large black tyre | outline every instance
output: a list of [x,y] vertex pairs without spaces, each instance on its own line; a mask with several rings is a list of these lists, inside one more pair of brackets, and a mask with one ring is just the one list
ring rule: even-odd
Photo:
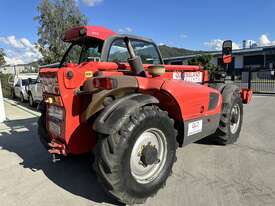
[[46,123],[45,114],[42,114],[39,118],[37,123],[38,125],[38,135],[41,143],[46,150],[50,149],[49,148],[49,145],[48,145],[50,142],[51,141],[47,133],[46,128]]
[[[99,135],[97,146],[95,152],[95,160],[94,167],[99,180],[110,194],[121,202],[127,204],[140,204],[145,202],[147,198],[155,195],[160,188],[164,187],[167,179],[172,171],[172,167],[176,158],[176,151],[177,145],[176,138],[177,132],[174,128],[174,121],[168,117],[168,113],[159,109],[157,106],[146,106],[136,110],[117,133],[107,136]],[[132,164],[134,149],[138,141],[144,133],[152,128],[161,131],[164,136],[166,143],[166,149],[165,161],[161,160],[155,165],[159,164],[163,165],[158,171],[160,172],[147,182],[141,182],[133,175]],[[141,148],[143,153],[145,149],[144,144]],[[158,167],[152,164],[150,167]],[[159,148],[159,157],[161,153]]]
[[243,118],[243,107],[242,98],[241,100],[239,89],[235,89],[233,93],[231,89],[226,89],[222,92],[223,98],[222,111],[219,126],[215,134],[213,135],[217,143],[223,145],[232,144],[238,140],[241,130]]

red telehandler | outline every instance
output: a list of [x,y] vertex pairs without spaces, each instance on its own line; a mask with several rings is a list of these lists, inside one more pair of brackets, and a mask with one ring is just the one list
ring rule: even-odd
[[[57,68],[41,68],[39,73],[43,90],[43,101],[39,104],[38,109],[42,114],[38,123],[38,131],[40,140],[56,161],[61,156],[74,155],[92,152],[95,158],[94,168],[100,182],[109,193],[121,202],[128,204],[143,203],[149,197],[155,195],[160,188],[164,187],[166,180],[172,171],[172,167],[175,161],[177,148],[210,136],[219,144],[231,144],[237,140],[240,134],[243,117],[243,103],[247,103],[251,100],[252,92],[246,89],[241,89],[234,85],[225,83],[223,74],[216,74],[214,79],[208,79],[208,72],[199,66],[184,66],[164,65],[161,55],[157,46],[152,40],[132,35],[122,35],[105,28],[96,26],[84,26],[71,29],[64,36],[64,41],[71,44]],[[232,42],[226,40],[223,49],[225,63],[230,63],[232,56]]]

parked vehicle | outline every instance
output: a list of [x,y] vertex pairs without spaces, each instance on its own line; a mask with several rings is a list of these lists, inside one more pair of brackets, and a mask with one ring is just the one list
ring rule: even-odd
[[30,79],[27,89],[29,105],[32,107],[33,107],[37,104],[41,102],[39,101],[42,101],[43,97],[42,96],[42,90],[40,78],[39,77],[34,81],[31,79]]
[[37,79],[37,74],[21,74],[19,75],[14,77],[14,84],[13,97],[15,98],[19,98],[21,102],[29,101],[28,100],[28,85],[30,81],[35,81],[36,77]]
[[[176,159],[176,150],[178,146],[184,146],[210,135],[220,144],[232,144],[239,138],[243,117],[243,104],[250,101],[252,93],[246,89],[241,89],[231,84],[226,84],[222,77],[217,81],[209,81],[208,72],[199,66],[186,66],[164,65],[158,47],[152,40],[132,35],[120,35],[102,27],[86,26],[75,28],[65,33],[64,41],[71,43],[60,64],[59,68],[40,68],[40,75],[44,99],[38,107],[42,114],[38,123],[38,130],[41,142],[53,157],[54,162],[60,155],[88,153],[93,152],[95,157],[94,168],[100,182],[109,193],[120,201],[130,205],[144,202],[149,197],[155,195],[160,188],[164,187],[167,179],[171,173],[173,165]],[[230,62],[232,49],[232,42],[226,42],[224,49],[226,63]]]

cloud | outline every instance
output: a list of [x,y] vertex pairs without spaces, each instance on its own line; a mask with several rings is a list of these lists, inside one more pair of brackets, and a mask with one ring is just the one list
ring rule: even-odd
[[21,58],[15,57],[4,57],[7,65],[13,65],[24,64],[25,63]]
[[275,45],[275,41],[273,41],[269,40],[268,36],[266,34],[262,34],[259,39],[259,41],[258,45],[261,46],[270,46]]
[[92,7],[97,5],[103,2],[105,0],[82,0],[83,3],[88,6]]
[[19,40],[19,42],[18,42],[15,37],[16,36],[9,36],[7,37],[0,37],[0,42],[5,43],[3,44],[10,45],[11,47],[18,48],[22,48],[24,47]]
[[125,27],[127,28],[122,28],[117,31],[120,33],[132,33],[133,31],[133,29],[129,27]]
[[180,37],[180,38],[185,39],[189,36],[185,34],[181,34]]
[[[246,40],[246,47],[249,47],[256,44],[259,47],[267,46],[271,46],[275,45],[275,41],[270,40],[267,34],[262,34],[259,38],[259,40],[258,41],[252,40]],[[204,43],[205,46],[212,50],[221,50],[222,48],[223,40],[219,39],[215,39]],[[233,42],[233,49],[239,49],[241,48],[240,44]]]
[[[210,40],[209,42],[205,42],[204,45],[208,47],[209,49],[214,50],[218,50],[216,51],[222,50],[222,47],[224,40],[218,39],[214,39],[216,40]],[[236,49],[240,49],[240,45],[235,42],[234,43],[233,41],[232,46],[234,50]]]
[[0,38],[0,45],[1,43],[5,45],[6,45],[6,52],[7,56],[5,58],[7,64],[15,65],[18,64],[24,64],[36,61],[42,58],[42,56],[35,44],[33,44],[26,38],[16,39],[16,37],[12,35],[13,36],[1,37]]

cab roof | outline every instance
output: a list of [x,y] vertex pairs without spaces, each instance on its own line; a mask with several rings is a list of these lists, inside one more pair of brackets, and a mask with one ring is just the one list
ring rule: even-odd
[[81,37],[85,36],[86,37],[96,38],[104,41],[109,38],[109,37],[118,34],[111,30],[104,27],[98,26],[81,26],[70,29],[66,32],[65,33],[63,40],[66,42],[69,42],[76,41]]

